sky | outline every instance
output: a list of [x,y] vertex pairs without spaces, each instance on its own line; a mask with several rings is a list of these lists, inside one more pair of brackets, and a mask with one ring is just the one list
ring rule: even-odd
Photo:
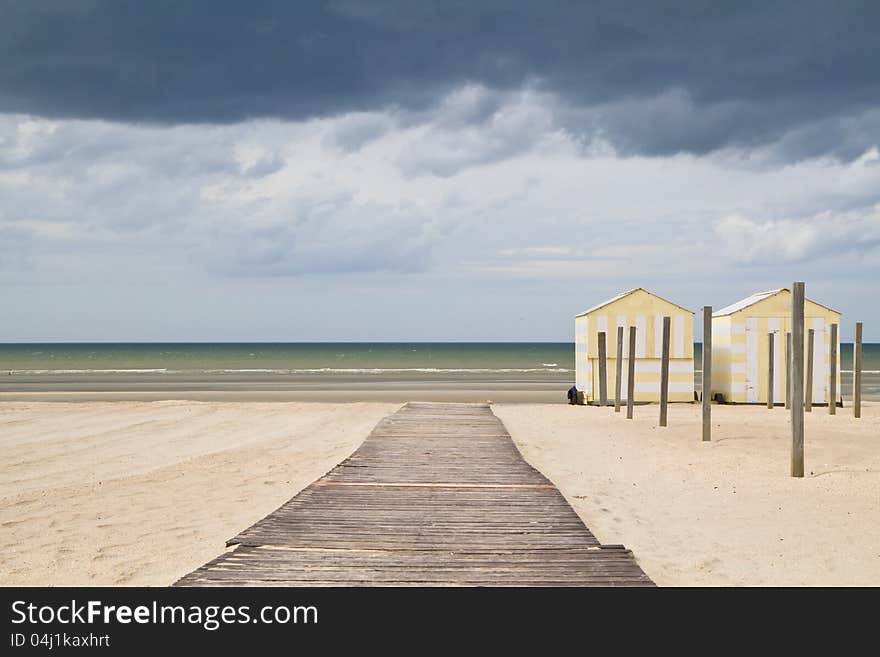
[[428,340],[571,341],[575,314],[624,290],[642,286],[698,313],[703,305],[722,307],[754,292],[806,281],[806,296],[843,312],[841,339],[849,341],[854,320],[865,322],[865,341],[880,341],[880,3],[848,1],[641,2],[379,1],[0,0],[0,341],[263,341]]

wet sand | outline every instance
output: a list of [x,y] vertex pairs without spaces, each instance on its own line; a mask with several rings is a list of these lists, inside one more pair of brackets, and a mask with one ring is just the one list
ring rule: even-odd
[[[354,401],[400,403],[407,401],[453,401],[460,402],[551,403],[566,402],[566,390],[572,385],[571,373],[543,373],[539,375],[504,375],[493,374],[460,376],[413,374],[348,375],[323,373],[318,375],[245,373],[223,374],[74,374],[34,375],[8,374],[0,376],[0,401],[53,401],[76,402],[109,401],[152,401],[171,400],[248,402],[273,401],[349,402]],[[865,374],[863,381],[863,400],[880,402],[880,374]],[[844,371],[841,378],[845,404],[851,399],[852,375]],[[700,390],[701,380],[699,373],[695,374],[695,388]]]

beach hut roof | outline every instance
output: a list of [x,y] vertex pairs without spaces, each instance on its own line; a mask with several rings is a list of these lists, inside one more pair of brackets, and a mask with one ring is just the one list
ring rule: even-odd
[[[782,292],[789,292],[789,288],[779,288],[777,289],[755,293],[750,296],[723,308],[713,313],[713,317],[719,317],[733,314],[743,309],[753,305]],[[839,314],[839,312],[827,306],[808,299],[809,301],[826,309]]]
[[693,314],[693,312],[681,306],[650,292],[643,288],[639,287],[622,293],[588,309],[575,316],[578,317],[582,317],[613,303],[638,291],[642,291],[691,314]]

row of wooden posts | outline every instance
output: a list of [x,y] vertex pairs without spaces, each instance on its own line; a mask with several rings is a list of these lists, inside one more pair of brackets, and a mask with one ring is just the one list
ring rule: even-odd
[[[660,426],[667,426],[668,378],[669,371],[670,317],[664,315],[662,329],[661,387],[660,400]],[[627,386],[627,395],[626,418],[633,419],[635,372],[636,327],[630,325],[628,334],[629,348]],[[599,400],[600,405],[604,406],[608,404],[607,385],[607,345],[606,332],[598,332]],[[614,404],[615,412],[620,412],[621,406],[624,327],[617,326],[617,347]]]
[[[803,478],[804,411],[812,412],[813,379],[814,329],[809,329],[807,333],[806,366],[806,384],[804,380],[804,282],[794,282],[792,290],[791,332],[786,334],[786,364],[787,370],[785,407],[791,410],[792,422],[791,476]],[[711,433],[712,306],[703,306],[702,387],[702,441],[711,441]],[[659,426],[667,426],[670,338],[670,317],[664,315],[662,326],[662,342]],[[853,414],[856,419],[861,417],[862,322],[856,322],[853,350]],[[829,414],[836,415],[837,379],[837,352],[838,324],[830,324]],[[635,372],[636,326],[629,326],[626,419],[633,419]],[[606,332],[598,333],[599,401],[602,406],[608,405],[607,382],[607,363]],[[624,327],[617,326],[617,349],[614,406],[615,411],[620,413]],[[768,333],[768,398],[767,407],[772,409],[774,405],[774,332]]]
[[[853,348],[853,413],[855,418],[860,418],[861,397],[862,322],[856,322]],[[829,404],[829,414],[836,415],[837,379],[838,360],[837,345],[838,325],[834,322],[830,325],[829,384],[829,396],[834,402]],[[814,329],[809,329],[807,333],[804,410],[808,413],[812,411],[813,395]],[[792,391],[791,382],[793,378],[792,333],[786,334],[786,349],[785,354],[787,374],[785,396],[785,409],[791,409]],[[775,338],[775,334],[771,331],[768,335],[768,351],[770,358],[768,365],[768,395],[767,408],[771,409],[775,406],[774,391],[774,363],[773,359]]]

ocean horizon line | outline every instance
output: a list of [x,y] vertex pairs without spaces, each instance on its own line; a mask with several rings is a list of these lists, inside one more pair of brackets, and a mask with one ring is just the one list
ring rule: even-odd
[[574,340],[567,341],[563,340],[556,341],[542,340],[467,340],[326,340],[322,341],[316,340],[269,341],[262,340],[246,341],[214,341],[206,340],[184,341],[6,341],[0,340],[0,346],[70,345],[82,345],[86,346],[101,345],[252,345],[256,344],[267,345],[327,345],[350,344],[427,344],[431,345],[442,344],[548,344],[552,345],[567,344],[574,344]]
[[[280,375],[303,374],[373,374],[377,375],[410,373],[443,374],[515,373],[570,373],[576,370],[569,368],[554,368],[545,368],[296,368],[292,369],[252,368],[200,369],[172,369],[168,368],[122,369],[15,369],[5,370],[11,375],[51,375],[74,374],[275,374]],[[865,374],[880,374],[880,370],[861,370]],[[840,369],[841,374],[852,374],[854,370]],[[701,373],[701,368],[696,368],[692,371],[696,374]]]
[[[563,340],[552,341],[538,340],[355,340],[345,341],[339,340],[317,341],[310,340],[298,341],[36,341],[32,342],[22,341],[6,341],[0,340],[0,346],[31,346],[50,345],[73,346],[130,345],[264,345],[330,345],[375,344],[395,345],[406,344],[423,344],[430,345],[447,344],[452,345],[467,344],[520,345],[524,344],[549,345],[576,344],[573,339],[569,341]],[[880,345],[880,341],[876,342],[863,341],[862,345]],[[840,341],[840,345],[853,345],[853,342]],[[703,341],[694,341],[693,345],[702,345]]]

